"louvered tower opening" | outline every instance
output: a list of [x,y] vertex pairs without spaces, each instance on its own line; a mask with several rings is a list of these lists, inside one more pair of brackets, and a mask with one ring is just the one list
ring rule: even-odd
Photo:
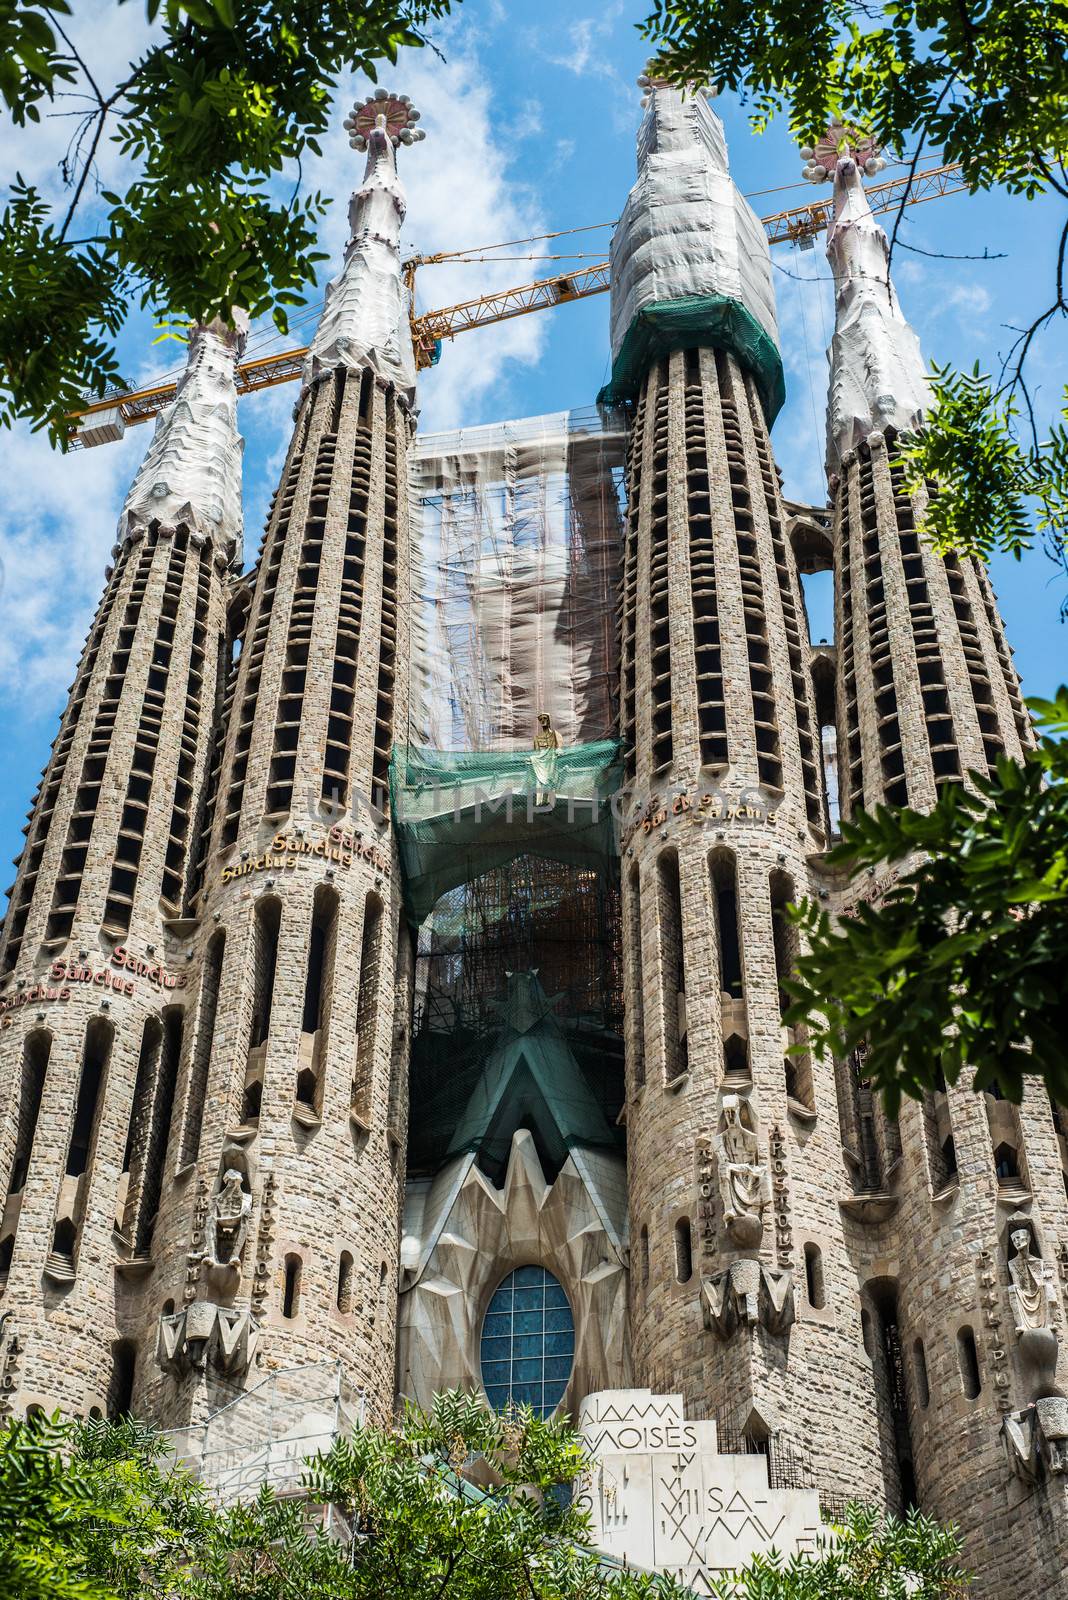
[[761,782],[775,789],[782,789],[782,763],[765,605],[742,432],[726,353],[716,351],[716,365],[738,556],[759,777]]

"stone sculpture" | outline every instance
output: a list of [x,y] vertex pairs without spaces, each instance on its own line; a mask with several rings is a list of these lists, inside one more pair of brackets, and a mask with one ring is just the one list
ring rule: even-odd
[[223,1173],[222,1180],[211,1201],[206,1225],[205,1248],[205,1260],[208,1266],[239,1271],[247,1236],[249,1219],[252,1207],[252,1197],[246,1186],[246,1177],[237,1167],[229,1167]]
[[1009,1294],[1015,1330],[1019,1337],[1030,1330],[1047,1329],[1051,1324],[1056,1298],[1052,1274],[1034,1244],[1032,1228],[1028,1219],[1013,1218],[1009,1225],[1007,1250],[1010,1283]]
[[766,1168],[760,1160],[757,1135],[745,1119],[752,1119],[748,1103],[739,1095],[727,1095],[723,1098],[720,1128],[714,1143],[718,1165],[718,1176],[725,1226],[733,1242],[741,1248],[751,1249],[758,1247],[763,1236],[766,1198]]
[[702,1282],[701,1297],[705,1327],[727,1340],[740,1327],[754,1330],[759,1323],[772,1335],[784,1335],[795,1320],[795,1301],[793,1271],[769,1266],[752,1259],[734,1261],[726,1270]]

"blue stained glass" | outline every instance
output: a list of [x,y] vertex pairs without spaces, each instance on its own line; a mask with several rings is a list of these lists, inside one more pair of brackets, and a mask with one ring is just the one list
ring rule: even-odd
[[510,1401],[529,1405],[540,1415],[551,1415],[562,1399],[572,1367],[574,1347],[574,1323],[566,1293],[554,1276],[543,1267],[531,1265],[517,1269],[502,1281],[492,1297],[483,1326],[481,1345],[482,1379],[491,1406],[500,1410]]

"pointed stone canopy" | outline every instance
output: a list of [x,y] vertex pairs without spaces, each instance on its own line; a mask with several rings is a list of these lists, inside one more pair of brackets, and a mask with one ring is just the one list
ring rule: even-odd
[[907,431],[919,426],[931,397],[918,338],[903,316],[888,273],[889,244],[885,233],[874,218],[861,178],[862,171],[873,177],[883,164],[870,141],[859,139],[853,130],[833,127],[815,151],[806,151],[805,176],[815,183],[834,178],[833,217],[828,230],[827,253],[835,279],[835,329],[828,355],[830,366],[827,426],[827,468],[830,476],[838,472],[843,456],[872,432]]
[[244,442],[237,430],[235,367],[244,349],[248,325],[246,313],[234,310],[235,328],[219,322],[191,327],[186,367],[178,382],[174,401],[159,415],[153,439],[124,502],[117,529],[120,544],[155,523],[172,529],[184,524],[197,538],[210,539],[226,561],[240,560],[242,539],[241,467]]
[[401,269],[400,233],[406,212],[406,198],[397,172],[396,147],[423,139],[425,133],[414,126],[420,116],[407,99],[381,89],[357,106],[346,122],[353,148],[368,151],[362,185],[352,194],[349,207],[350,236],[340,274],[327,286],[324,311],[309,350],[304,371],[304,383],[313,382],[340,367],[355,370],[369,367],[383,379],[394,384],[405,404],[414,402],[416,381],[415,360],[410,333],[408,296]]

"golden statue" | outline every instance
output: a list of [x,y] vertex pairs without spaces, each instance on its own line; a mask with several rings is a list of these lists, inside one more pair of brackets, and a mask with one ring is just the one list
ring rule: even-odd
[[562,746],[562,741],[558,732],[552,727],[550,714],[541,711],[538,715],[538,728],[535,735],[531,761],[535,782],[535,805],[539,807],[552,805],[555,800],[559,764],[558,752]]

